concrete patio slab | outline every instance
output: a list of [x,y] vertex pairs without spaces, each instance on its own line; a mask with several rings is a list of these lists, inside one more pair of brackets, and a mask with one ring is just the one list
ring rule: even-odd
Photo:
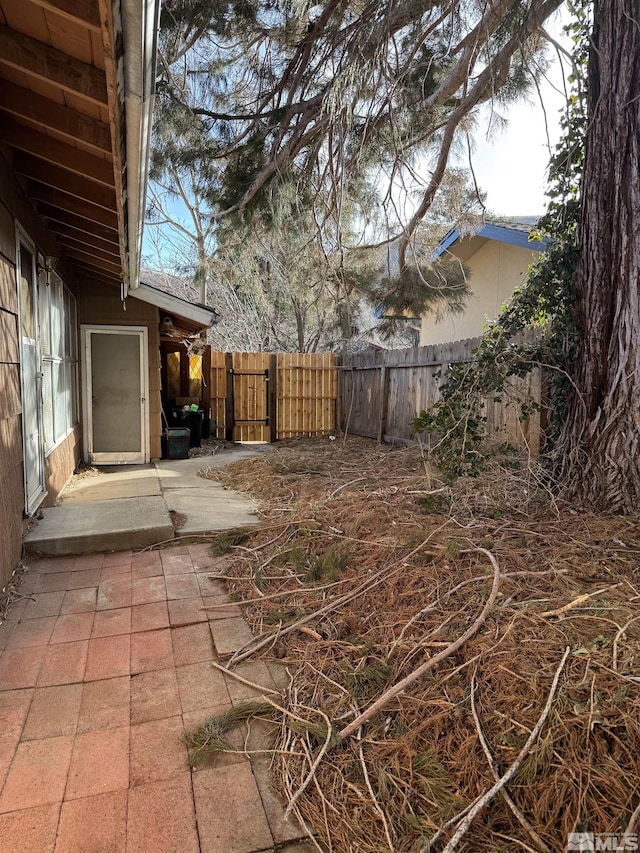
[[225,490],[217,483],[209,481],[202,481],[208,484],[205,488],[185,488],[165,491],[163,495],[168,510],[185,517],[184,521],[176,530],[177,536],[195,535],[238,527],[254,525],[261,521],[257,514],[257,504],[245,496]]
[[151,466],[119,466],[101,467],[96,475],[75,478],[64,491],[63,500],[65,504],[83,504],[88,502],[141,497],[146,496],[157,496],[161,494],[160,483],[156,470]]
[[43,510],[37,525],[24,539],[26,554],[40,553],[48,556],[82,554],[111,550],[116,551],[149,546],[176,537],[190,536],[258,524],[257,504],[246,496],[225,488],[214,480],[199,475],[203,470],[221,467],[269,450],[269,445],[231,447],[216,455],[179,460],[162,460],[150,465],[101,467],[96,473],[76,477],[62,492],[60,506]]
[[259,523],[256,503],[245,495],[226,489],[216,481],[199,475],[204,471],[221,467],[252,456],[269,449],[269,445],[249,447],[240,446],[227,449],[220,454],[183,460],[160,460],[155,463],[164,499],[169,510],[185,518],[176,530],[176,536],[195,535]]
[[206,488],[208,483],[213,482],[200,476],[198,472],[208,469],[217,469],[271,450],[272,445],[253,445],[249,446],[237,445],[212,455],[181,460],[159,460],[154,463],[163,491],[184,488]]
[[24,539],[24,546],[27,554],[39,553],[51,556],[145,547],[172,538],[174,534],[174,528],[165,502],[161,496],[117,499],[99,501],[91,500],[86,503],[71,503],[43,510],[41,519],[36,526]]

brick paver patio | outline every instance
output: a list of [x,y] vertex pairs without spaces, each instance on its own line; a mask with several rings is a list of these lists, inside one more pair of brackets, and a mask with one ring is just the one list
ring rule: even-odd
[[[220,582],[208,579],[214,561],[205,545],[175,547],[132,556],[130,552],[32,560],[7,620],[0,627],[0,847],[3,853],[254,853],[259,850],[307,853],[315,849],[294,820],[284,822],[282,804],[269,787],[267,758],[235,754],[222,756],[213,768],[190,771],[180,735],[212,714],[252,695],[252,690],[220,673],[210,662],[239,648],[251,635],[237,607],[203,610],[228,601]],[[238,670],[248,679],[274,689],[281,673],[259,661]]]

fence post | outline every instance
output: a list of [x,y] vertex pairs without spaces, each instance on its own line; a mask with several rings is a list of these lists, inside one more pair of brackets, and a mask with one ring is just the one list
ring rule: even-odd
[[344,388],[344,373],[346,372],[339,369],[343,364],[343,357],[340,355],[336,355],[335,363],[336,371],[336,387],[335,410],[335,428],[337,432],[342,432],[343,401],[342,397]]
[[380,407],[379,416],[378,439],[378,443],[383,443],[386,426],[388,403],[389,381],[389,369],[386,364],[382,364],[380,372]]
[[268,391],[268,412],[270,432],[270,442],[275,442],[278,438],[277,399],[278,401],[278,358],[277,354],[270,354],[269,358],[268,379],[269,384]]
[[225,376],[226,380],[225,397],[225,438],[229,441],[233,441],[234,425],[235,416],[233,395],[234,393],[233,367],[233,353],[225,353]]

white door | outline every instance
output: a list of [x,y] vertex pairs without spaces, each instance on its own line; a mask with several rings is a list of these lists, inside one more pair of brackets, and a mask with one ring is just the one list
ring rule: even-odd
[[19,297],[19,311],[21,354],[21,379],[25,509],[27,515],[33,514],[45,495],[44,449],[42,433],[42,414],[41,410],[42,376],[40,369],[38,339],[36,254],[34,245],[22,232],[18,230],[17,245],[17,273]]
[[82,326],[82,349],[83,363],[85,460],[93,464],[131,464],[149,462],[147,331],[146,327]]

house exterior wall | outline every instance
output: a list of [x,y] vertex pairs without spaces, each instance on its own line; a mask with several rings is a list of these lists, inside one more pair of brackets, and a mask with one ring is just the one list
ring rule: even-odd
[[4,587],[20,557],[22,532],[22,513],[24,502],[22,451],[19,349],[18,338],[18,312],[16,282],[15,229],[13,217],[2,203],[0,209],[0,493],[3,497],[0,501],[0,588]]
[[83,281],[81,284],[78,305],[79,323],[85,325],[146,326],[148,330],[149,405],[150,435],[150,458],[161,458],[161,414],[159,312],[158,308],[129,296],[126,311],[123,310],[119,290],[108,285]]
[[[12,173],[9,164],[0,151],[0,591],[6,585],[21,555],[25,498],[24,485],[20,374],[20,351],[18,317],[18,296],[16,273],[16,223],[20,224],[42,254],[56,256],[60,254],[58,245],[34,213]],[[46,486],[49,490],[43,505],[50,505],[73,472],[78,460],[77,438],[75,429],[45,460]],[[66,272],[62,264],[59,272],[68,285]]]
[[[515,288],[523,283],[528,273],[528,267],[537,259],[539,252],[495,240],[488,240],[463,263],[470,269],[469,285],[471,290],[464,312],[460,314],[448,314],[438,321],[434,314],[425,315],[422,319],[420,346],[451,342],[480,336],[486,323],[497,316],[503,303],[512,295]],[[447,251],[457,257],[456,244]]]
[[60,445],[55,447],[45,459],[45,471],[47,494],[42,506],[48,507],[54,506],[59,495],[69,480],[73,472],[80,462],[81,457],[82,427],[80,422]]

